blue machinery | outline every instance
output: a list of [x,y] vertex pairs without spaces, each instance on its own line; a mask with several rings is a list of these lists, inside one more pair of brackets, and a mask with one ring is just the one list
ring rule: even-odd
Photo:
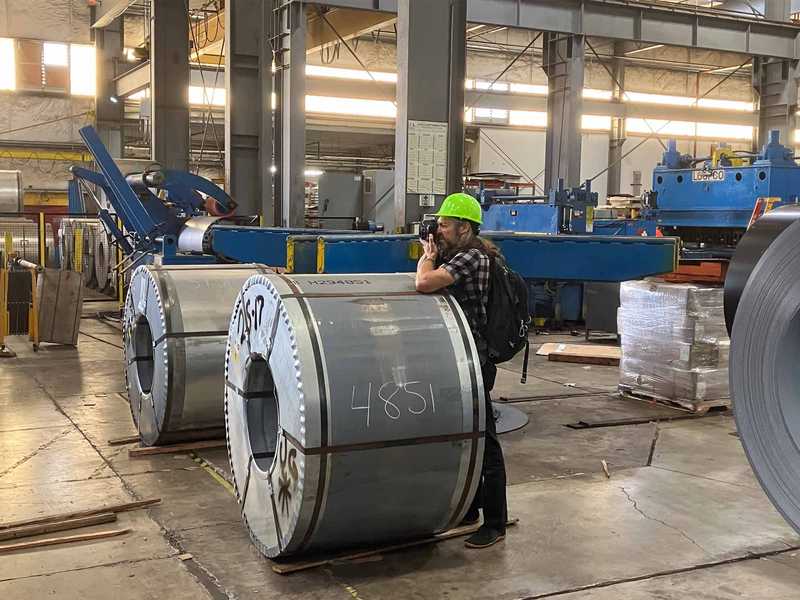
[[[123,224],[124,234],[108,210],[102,210],[100,216],[117,242],[134,263],[144,257],[166,264],[193,264],[215,262],[255,262],[286,269],[289,273],[358,273],[405,272],[414,271],[420,248],[415,235],[389,235],[307,229],[266,228],[239,225],[229,215],[236,206],[222,190],[200,178],[172,172],[123,176],[92,128],[84,127],[80,134],[97,163],[99,172],[73,168],[74,178],[93,183],[101,188]],[[484,233],[498,245],[513,268],[528,280],[589,281],[617,282],[673,271],[677,261],[677,241],[673,238],[612,237],[495,232]],[[566,190],[562,188],[550,195],[546,209],[559,231],[580,231],[585,220],[585,208],[597,195],[580,190]]]
[[682,239],[688,257],[701,253],[719,256],[728,256],[746,230],[758,198],[774,199],[774,207],[797,203],[800,192],[800,168],[796,163],[791,150],[780,144],[779,131],[771,131],[768,142],[758,154],[734,151],[726,147],[714,148],[710,156],[698,159],[678,153],[675,141],[671,140],[661,163],[654,169],[652,191],[647,195],[642,217],[659,227],[665,235],[676,235]]

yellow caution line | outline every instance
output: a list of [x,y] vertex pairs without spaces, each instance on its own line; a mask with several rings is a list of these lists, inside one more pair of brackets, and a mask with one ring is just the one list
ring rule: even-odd
[[235,491],[232,485],[223,477],[206,461],[195,453],[191,453],[192,459],[218,483],[227,490],[230,494],[235,496]]

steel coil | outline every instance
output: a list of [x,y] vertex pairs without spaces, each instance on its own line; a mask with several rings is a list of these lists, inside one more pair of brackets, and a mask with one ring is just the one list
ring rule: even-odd
[[788,227],[800,218],[800,205],[787,205],[770,211],[758,219],[741,239],[737,247],[728,269],[725,281],[724,294],[724,304],[726,325],[729,335],[732,331],[734,319],[740,298],[750,275],[763,254],[772,242]]
[[110,286],[113,279],[113,275],[111,269],[111,247],[109,238],[105,230],[103,229],[96,232],[94,239],[94,253],[93,251],[95,280],[99,290],[104,290]]
[[470,504],[480,475],[486,417],[483,385],[475,347],[466,318],[451,296],[416,294],[411,275],[287,276],[272,274],[252,276],[239,293],[231,319],[225,363],[225,406],[227,441],[234,484],[245,524],[256,547],[270,557],[426,536],[458,525]]
[[81,273],[84,284],[88,286],[97,285],[95,259],[95,254],[98,237],[106,237],[105,228],[100,220],[95,218],[86,218],[66,217],[62,219],[59,234],[60,245],[65,257],[66,268],[77,270],[75,262],[75,240],[76,232],[80,230],[82,241]]
[[0,170],[0,213],[21,213],[23,210],[23,189],[21,176],[21,172],[17,170]]
[[758,479],[766,493],[778,510],[796,530],[800,533],[800,403],[798,399],[800,376],[796,363],[800,350],[800,220],[783,229],[762,253],[747,281],[738,303],[731,339],[730,370],[730,385],[738,431],[747,456]]
[[225,347],[231,310],[242,283],[254,273],[265,272],[265,268],[252,265],[210,265],[204,266],[139,267],[133,273],[125,302],[123,334],[127,388],[131,411],[143,444],[154,445],[222,435],[224,428],[223,395]]
[[[2,218],[0,222],[0,248],[4,243],[6,233],[10,233],[12,237],[12,251],[27,261],[39,264],[39,225],[31,220],[22,218]],[[49,223],[45,223],[46,265],[53,265],[55,258],[55,244],[52,227]]]

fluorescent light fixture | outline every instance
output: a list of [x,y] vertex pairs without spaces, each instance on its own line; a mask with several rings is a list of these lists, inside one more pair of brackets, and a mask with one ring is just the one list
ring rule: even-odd
[[645,46],[640,48],[625,52],[625,56],[631,56],[639,53],[657,49],[664,47],[664,44],[652,44],[654,45]]
[[311,168],[304,170],[304,175],[307,177],[317,177],[321,176],[324,172],[324,171],[317,169]]
[[46,42],[43,45],[42,63],[46,66],[68,66],[69,62],[69,50],[67,44]]
[[0,38],[0,90],[13,90],[16,88],[15,73],[15,47],[13,39],[5,38]]
[[749,126],[714,123],[671,121],[648,119],[640,119],[628,118],[626,122],[626,133],[632,133],[651,134],[656,133],[661,136],[673,136],[706,138],[718,140],[751,140],[753,135],[753,127]]
[[352,69],[332,67],[316,65],[306,65],[305,76],[318,77],[322,77],[355,80],[374,81],[393,83],[397,81],[397,74],[389,72],[371,71],[368,72],[362,69]]
[[396,118],[396,107],[392,102],[388,101],[360,99],[307,95],[305,104],[306,112],[312,113],[344,115],[392,119]]
[[109,101],[115,104],[117,104],[119,101],[117,97],[115,96],[110,96],[109,99]]
[[466,33],[471,33],[479,30],[487,26],[480,24],[478,24],[467,28]]
[[70,91],[72,95],[87,96],[94,96],[96,92],[96,68],[95,47],[91,45],[87,45],[71,44],[69,48],[70,54],[69,65],[70,63]]
[[274,174],[275,173],[277,172],[277,168],[276,165],[271,165],[270,168],[270,173]]

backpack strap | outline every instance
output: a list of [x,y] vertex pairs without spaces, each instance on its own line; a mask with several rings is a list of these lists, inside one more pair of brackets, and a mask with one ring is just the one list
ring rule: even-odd
[[525,346],[525,351],[523,360],[522,373],[520,383],[525,385],[527,381],[527,374],[529,358],[529,341],[530,340],[526,339]]

